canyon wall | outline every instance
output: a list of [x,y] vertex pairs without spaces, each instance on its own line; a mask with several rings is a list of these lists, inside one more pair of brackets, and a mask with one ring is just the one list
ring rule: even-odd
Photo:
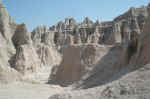
[[[137,43],[139,37],[143,32],[144,25],[148,16],[148,6],[144,6],[139,8],[131,8],[123,14],[115,18],[114,20],[106,22],[99,22],[98,20],[95,22],[86,17],[82,22],[76,22],[76,20],[72,18],[66,18],[65,22],[61,21],[54,25],[50,27],[44,26],[39,26],[30,32],[25,24],[17,24],[9,14],[2,2],[0,2],[2,6],[0,9],[0,42],[1,40],[0,48],[1,46],[0,54],[1,58],[0,63],[1,72],[0,70],[0,77],[1,81],[7,81],[7,78],[11,77],[12,75],[16,75],[14,80],[31,80],[45,83],[49,81],[53,81],[60,84],[65,85],[80,81],[81,79],[83,81],[96,74],[99,69],[102,75],[106,73],[106,76],[112,75],[114,73],[124,68],[122,64],[133,64],[129,61],[135,58],[131,56],[138,57],[132,53],[134,48],[139,51],[139,43]],[[109,72],[112,68],[115,71]]]

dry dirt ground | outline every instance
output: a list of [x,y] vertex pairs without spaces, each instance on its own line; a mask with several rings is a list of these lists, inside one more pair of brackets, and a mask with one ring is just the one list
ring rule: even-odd
[[[134,71],[130,72],[125,75],[124,75],[117,80],[111,82],[104,85],[98,86],[93,87],[93,88],[86,89],[70,90],[74,87],[73,86],[67,87],[61,87],[57,85],[45,84],[39,84],[33,83],[33,84],[25,82],[17,82],[10,84],[4,85],[0,85],[0,99],[150,99],[150,78],[149,80],[150,74],[150,64],[147,64],[141,68]],[[65,93],[66,95],[66,96],[64,95]]]
[[65,90],[65,89],[55,85],[42,84],[38,84],[24,83],[16,82],[16,83],[5,85],[0,85],[0,99],[47,99],[52,95],[57,93],[64,92]]

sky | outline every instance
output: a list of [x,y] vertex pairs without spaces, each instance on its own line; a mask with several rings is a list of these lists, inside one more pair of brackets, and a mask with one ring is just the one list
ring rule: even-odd
[[131,7],[139,7],[143,5],[148,5],[146,4],[150,3],[150,0],[3,0],[3,2],[6,6],[8,10],[11,15],[17,22],[18,23],[22,23],[24,22],[29,28],[31,32],[35,27],[36,27],[39,25],[44,25],[51,26],[55,24],[59,21],[63,21],[66,17],[72,17],[76,19],[78,21],[76,22],[81,22],[86,17],[88,17],[94,21],[98,19],[100,21],[107,21],[112,20],[117,16],[123,13],[129,9]]

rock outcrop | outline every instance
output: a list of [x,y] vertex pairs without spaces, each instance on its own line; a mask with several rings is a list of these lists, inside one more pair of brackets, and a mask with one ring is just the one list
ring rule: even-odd
[[[125,13],[116,18],[112,21],[106,22],[101,22],[101,23],[97,21],[95,23],[90,20],[91,19],[85,18],[83,22],[79,23],[75,22],[75,20],[71,18],[70,19],[66,18],[65,22],[60,22],[54,26],[50,27],[50,30],[54,31],[54,42],[56,45],[61,47],[61,52],[63,56],[61,64],[56,67],[53,69],[55,73],[52,73],[52,79],[59,83],[63,85],[63,84],[76,82],[80,80],[83,80],[80,83],[82,87],[84,86],[88,88],[94,86],[98,84],[102,84],[106,82],[117,72],[121,70],[126,68],[125,66],[126,64],[128,68],[135,67],[130,65],[134,55],[138,49],[139,44],[138,40],[139,36],[143,33],[142,31],[144,27],[144,25],[148,16],[148,7],[142,7],[140,8],[132,8],[128,11]],[[95,75],[103,75],[98,77],[100,78],[98,79],[94,79],[97,78]],[[104,48],[99,48],[102,44],[104,44]],[[98,60],[95,62],[96,58]],[[99,51],[99,54],[96,52]],[[72,58],[69,57],[72,56]],[[100,50],[95,50],[98,49]]]
[[[49,99],[145,99],[149,99],[150,94],[149,93],[150,88],[149,85],[150,79],[149,81],[150,72],[149,68],[150,66],[149,64],[138,70],[130,72],[130,74],[128,70],[128,74],[115,81],[109,83],[104,85],[91,88],[82,90],[84,89],[73,90],[66,92],[58,94],[60,93],[58,93],[54,95],[49,97]],[[125,70],[121,72],[123,73]]]
[[25,24],[20,24],[16,29],[15,33],[12,38],[13,43],[16,49],[16,54],[12,58],[11,62],[12,62],[11,64],[13,68],[14,68],[18,71],[23,74],[28,74],[30,72],[35,72],[36,70],[36,68],[40,67],[40,62],[36,53],[36,51],[34,47],[33,49],[31,37],[31,33],[28,30]]
[[[94,66],[93,65],[97,63],[100,57],[104,56],[105,53],[107,49],[100,47],[99,47],[95,45],[86,45],[82,46],[78,45],[79,46],[71,45],[73,46],[64,47],[62,50],[63,55],[62,59],[63,59],[61,63],[57,67],[57,71],[56,71],[53,69],[51,76],[50,75],[52,81],[53,80],[62,85],[66,85],[71,84],[81,79],[81,77],[85,74],[90,71],[90,69],[94,68]],[[103,50],[104,51],[105,49],[105,52],[102,53],[98,53]],[[54,68],[56,68],[55,66]]]
[[[54,33],[44,26],[45,27],[39,27],[32,32],[33,33],[29,32],[27,27],[24,23],[22,24],[17,24],[12,18],[3,4],[1,0],[0,2],[0,6],[1,4],[0,11],[0,42],[1,40],[0,49],[1,47],[0,54],[0,83],[3,82],[11,82],[17,80],[23,80],[25,77],[25,80],[31,80],[33,79],[40,82],[40,79],[44,80],[44,84],[47,81],[51,70],[50,69],[57,64],[59,64],[61,60],[61,55],[56,51],[54,43]],[[42,75],[46,75],[43,78]]]
[[[80,86],[87,88],[94,86],[97,84],[102,84],[104,83],[112,77],[117,72],[125,68],[124,65],[127,65],[129,61],[128,59],[129,55],[128,54],[129,52],[128,45],[117,45],[113,46],[91,45],[71,45],[73,46],[64,47],[62,51],[63,55],[62,59],[63,59],[59,66],[58,66],[53,69],[54,73],[52,72],[51,76],[50,76],[52,81],[53,80],[57,83],[65,86],[73,83],[77,83]],[[98,79],[94,79],[97,78],[97,74],[98,75]]]
[[125,13],[116,18],[112,21],[105,22],[93,21],[86,17],[81,23],[76,22],[76,20],[72,18],[66,18],[64,23],[61,21],[51,27],[43,26],[39,26],[29,33],[27,26],[24,24],[18,24],[12,19],[7,10],[0,0],[0,58],[0,83],[8,83],[14,81],[33,81],[41,83],[53,83],[65,86],[71,85],[77,90],[70,92],[66,92],[52,96],[50,99],[118,99],[122,98],[137,99],[142,99],[146,98],[149,99],[149,92],[150,88],[148,87],[150,82],[148,77],[150,76],[149,66],[150,60],[149,50],[150,34],[149,36],[150,28],[150,16],[149,12],[150,6],[138,8],[131,8]]
[[22,45],[18,47],[17,48],[15,58],[15,64],[14,68],[18,71],[25,75],[25,74],[34,73],[32,72],[37,72],[37,69],[40,68],[40,59],[39,59],[35,49],[36,48],[32,48],[34,47],[30,45]]
[[[135,65],[133,66],[138,66],[136,67],[143,65],[141,66],[148,64],[150,62],[149,57],[150,57],[149,52],[149,44],[148,44],[149,42],[149,38],[150,34],[149,36],[150,28],[149,30],[150,24],[149,20],[150,22],[150,8],[147,10],[149,11],[149,15],[147,19],[146,23],[143,28],[142,34],[137,38],[136,43],[138,43],[134,45],[137,46],[133,48],[135,48],[134,52],[134,56],[133,56],[130,64]],[[131,43],[133,43],[136,41],[134,40],[135,41]]]
[[25,24],[21,24],[17,26],[15,33],[12,38],[13,43],[17,50],[17,47],[22,46],[20,45],[31,44],[32,43],[31,38],[31,34],[28,30],[26,25]]
[[120,40],[120,37],[117,37],[118,36],[120,35],[121,37],[121,41],[119,42],[127,42],[133,39],[140,34],[141,34],[143,27],[146,21],[146,19],[148,16],[148,11],[147,7],[144,7],[144,6],[140,8],[130,8],[130,10],[124,14],[114,19],[114,30],[116,34],[115,36],[116,36],[116,41],[117,39]]
[[33,43],[33,44],[36,49],[36,51],[40,59],[42,64],[46,66],[50,66],[59,64],[61,60],[61,55],[57,51],[56,47],[54,43],[54,32],[49,30],[48,27],[44,26],[40,26],[38,27],[34,30],[33,30],[31,34],[32,34],[31,36]]
[[[118,17],[116,17],[113,21],[103,22],[95,21],[97,22],[92,22],[89,18],[85,18],[82,23],[78,23],[72,18],[66,18],[65,22],[59,22],[55,25],[49,28],[53,31],[55,32],[54,37],[55,44],[58,46],[62,46],[70,44],[71,41],[71,44],[93,44],[91,43],[99,44],[112,45],[116,43],[125,43],[133,39],[140,34],[143,28],[145,22],[148,15],[147,7],[144,6],[140,8],[130,8],[127,12],[123,14]],[[69,42],[68,37],[72,37],[72,38]]]
[[14,33],[15,29],[17,26],[16,22],[15,22],[9,14],[7,10],[3,4],[1,0],[0,1],[0,6],[1,4],[0,11],[0,43],[1,41],[0,46],[0,83],[9,83],[20,79],[19,73],[16,70],[12,69],[9,63],[10,58],[15,54],[15,50],[12,42],[11,41],[12,36]]
[[[48,81],[48,77],[50,73],[50,69],[54,66],[60,63],[61,59],[61,57],[57,51],[56,52],[55,47],[53,41],[53,32],[49,31],[45,26],[41,27],[37,27],[32,33],[30,33],[24,23],[20,25],[19,24],[15,32],[15,33],[12,38],[13,43],[16,48],[16,53],[13,58],[12,56],[11,64],[13,68],[14,68],[22,74],[24,75],[23,79],[32,80],[40,82],[40,78],[41,79],[44,81],[41,81],[41,82],[46,81],[44,82]],[[42,77],[42,75],[48,76],[46,77]],[[46,71],[49,70],[49,72]],[[38,75],[39,77],[36,76]]]
[[[142,33],[140,33],[138,37],[135,39],[129,40],[131,41],[126,44],[128,44],[126,49],[125,50],[125,45],[121,45],[123,48],[124,50],[120,50],[122,55],[123,53],[123,57],[119,54],[117,55],[121,57],[116,60],[121,62],[120,68],[119,69],[116,63],[111,69],[112,64],[108,65],[110,60],[112,60],[115,58],[111,59],[107,58],[108,60],[104,63],[107,64],[103,70],[102,64],[98,64],[99,66],[98,68],[94,69],[93,73],[95,74],[88,78],[82,86],[86,86],[86,84],[92,85],[91,88],[87,89],[81,89],[75,90],[71,92],[67,92],[60,94],[56,94],[50,97],[49,99],[77,99],[75,98],[82,99],[127,99],[125,98],[132,99],[148,99],[150,95],[149,92],[150,87],[149,86],[150,81],[148,77],[149,77],[150,73],[149,68],[150,67],[149,62],[150,62],[149,57],[149,40],[150,34],[149,36],[150,28],[150,19],[149,15],[145,25],[143,27]],[[113,48],[113,50],[110,50],[110,54],[112,51],[111,58],[115,54],[114,50],[118,53],[120,53],[120,52]],[[124,62],[125,60],[125,64],[122,64],[123,62],[119,59],[124,57],[124,54],[127,60],[123,59]],[[110,77],[112,78],[108,81],[102,84],[101,81],[105,80],[103,79],[108,79]],[[115,76],[114,74],[113,76],[111,72],[113,71],[114,72],[115,70]],[[99,83],[102,86],[95,86]],[[111,75],[107,76],[109,74],[111,74]]]
[[32,41],[33,39],[34,44],[44,43],[46,45],[53,45],[54,43],[53,38],[54,40],[54,35],[53,37],[54,33],[52,31],[51,32],[47,26],[38,26],[37,28],[32,31],[31,35]]

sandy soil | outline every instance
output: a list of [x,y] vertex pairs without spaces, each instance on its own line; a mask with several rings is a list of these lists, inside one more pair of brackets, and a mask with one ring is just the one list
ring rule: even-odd
[[64,89],[59,86],[54,85],[38,84],[22,83],[17,82],[12,84],[6,85],[0,85],[0,99],[47,99],[52,95],[57,93],[64,92]]

